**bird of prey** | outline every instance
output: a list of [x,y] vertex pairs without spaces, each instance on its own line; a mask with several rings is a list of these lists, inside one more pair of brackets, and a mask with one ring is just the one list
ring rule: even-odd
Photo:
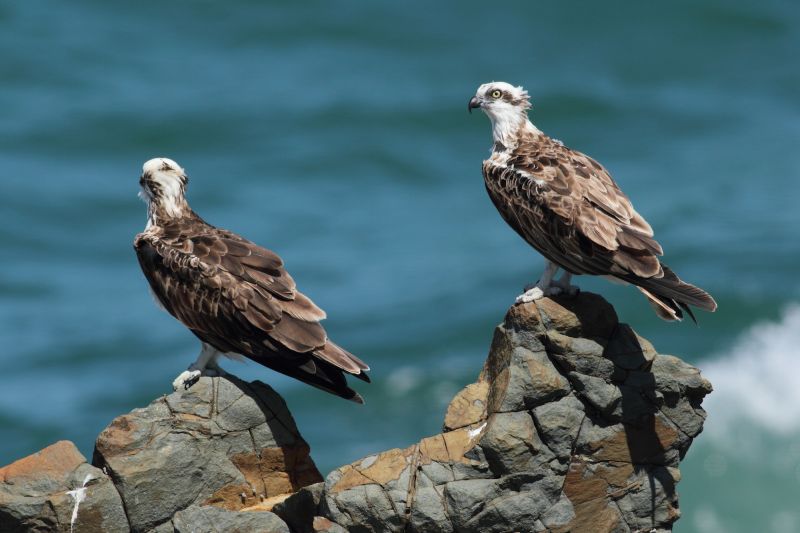
[[140,180],[141,196],[147,205],[147,224],[145,230],[134,238],[134,246],[141,268],[158,303],[200,339],[202,348],[197,360],[172,383],[175,390],[190,387],[203,374],[212,375],[223,373],[216,363],[220,355],[235,357],[243,356],[269,368],[346,399],[363,404],[363,398],[348,386],[345,373],[368,382],[368,365],[330,340],[319,322],[326,317],[326,313],[299,291],[278,255],[232,232],[208,224],[191,209],[185,198],[188,176],[175,161],[165,158],[156,158],[145,162]]
[[[491,120],[493,139],[492,155],[483,162],[483,175],[488,194],[504,220],[526,241],[546,258],[546,269],[537,283],[526,287],[516,302],[526,302],[561,293],[574,294],[578,289],[570,284],[571,276],[583,274],[604,276],[612,280],[635,285],[649,301],[659,316],[666,320],[681,320],[685,311],[694,319],[690,305],[710,312],[716,310],[716,303],[708,293],[683,281],[658,258],[664,251],[654,238],[652,228],[635,209],[604,167],[587,155],[571,149],[540,131],[529,119],[530,101],[526,90],[501,81],[482,84],[468,103],[468,110],[481,109]],[[564,271],[561,279],[553,280],[560,267]]]

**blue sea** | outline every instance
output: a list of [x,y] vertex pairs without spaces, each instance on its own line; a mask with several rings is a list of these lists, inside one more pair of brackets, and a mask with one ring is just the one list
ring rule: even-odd
[[170,391],[171,379],[196,358],[199,343],[184,327],[154,306],[130,244],[145,222],[145,206],[136,198],[142,163],[155,155],[174,158],[190,173],[189,201],[210,222],[240,233],[280,253],[302,290],[328,312],[328,335],[372,365],[373,385],[355,383],[368,402],[364,407],[341,401],[250,363],[227,362],[226,369],[244,378],[266,380],[286,398],[322,472],[376,451],[403,446],[439,431],[448,399],[479,373],[495,326],[524,285],[539,278],[543,260],[504,224],[484,192],[480,168],[491,144],[487,117],[466,112],[467,102],[479,84],[496,79],[526,86],[532,96],[535,125],[603,163],[651,223],[674,271],[716,296],[719,312],[698,314],[699,325],[662,323],[635,289],[579,277],[582,289],[599,292],[662,353],[675,353],[701,368],[716,388],[706,402],[710,418],[682,465],[680,532],[800,532],[800,208],[800,5],[796,1],[556,2],[278,2],[181,0],[132,2],[27,0],[0,4],[0,370],[0,465],[69,438],[90,458],[95,437],[113,418]]

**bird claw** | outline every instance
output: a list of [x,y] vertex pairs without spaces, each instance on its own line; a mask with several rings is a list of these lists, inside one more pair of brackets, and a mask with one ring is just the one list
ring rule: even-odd
[[515,303],[529,303],[539,299],[543,298],[545,295],[541,288],[534,286],[526,290],[516,298]]
[[200,378],[202,374],[200,370],[193,370],[189,369],[178,375],[172,383],[173,391],[187,390],[195,384]]
[[539,285],[533,284],[525,287],[524,292],[518,296],[515,301],[517,303],[529,303],[533,301],[538,300],[544,297],[555,296],[563,294],[570,296],[575,296],[580,290],[578,287],[569,285],[567,289],[555,284],[543,289]]

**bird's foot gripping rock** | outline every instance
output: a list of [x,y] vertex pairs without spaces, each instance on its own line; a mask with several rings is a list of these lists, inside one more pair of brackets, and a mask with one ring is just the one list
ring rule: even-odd
[[571,295],[571,296],[577,294],[578,287],[569,286],[570,289],[575,289],[576,292],[565,291],[561,286],[553,285],[543,288],[538,285],[530,285],[525,287],[524,292],[516,297],[515,303],[529,303],[547,296],[556,296],[565,293]]
[[528,303],[540,299],[544,297],[544,293],[541,288],[537,286],[533,286],[532,288],[527,289],[521,294],[517,296],[515,302],[518,303]]
[[201,370],[194,369],[190,368],[180,374],[173,380],[172,385],[174,391],[187,390],[199,380],[202,374]]
[[185,371],[175,378],[172,384],[174,391],[187,390],[193,386],[200,378],[201,376],[214,377],[224,377],[228,375],[228,373],[215,363],[213,363],[200,370],[193,364]]

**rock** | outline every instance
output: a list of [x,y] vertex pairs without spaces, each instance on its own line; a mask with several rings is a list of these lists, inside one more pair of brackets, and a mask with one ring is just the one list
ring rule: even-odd
[[585,416],[583,403],[572,394],[557,401],[545,404],[534,409],[532,413],[538,433],[549,448],[560,460],[567,461],[572,453],[572,449]]
[[320,482],[302,488],[290,496],[285,500],[275,505],[273,511],[284,520],[295,533],[312,533],[314,529],[313,521],[324,489],[324,483]]
[[618,323],[618,318],[613,307],[600,295],[584,292],[574,297],[564,296],[545,298],[524,306],[513,306],[508,315],[528,313],[534,320],[536,315],[540,316],[541,326],[547,331],[560,333],[575,338],[598,339],[604,342],[611,336]]
[[341,526],[332,522],[328,519],[323,517],[315,516],[312,522],[312,531],[315,533],[345,533],[348,531]]
[[619,324],[606,345],[604,355],[618,367],[627,370],[635,370],[648,368],[652,363],[656,355],[656,351],[650,342],[637,335],[629,325],[625,324]]
[[479,443],[492,471],[501,475],[517,472],[536,471],[546,467],[549,462],[555,459],[555,455],[541,440],[535,427],[533,418],[529,412],[524,411],[505,413],[496,413],[492,415],[487,423],[487,428],[480,439]]
[[[520,337],[519,333],[503,328],[498,328],[495,333],[492,347],[479,380],[488,383],[488,395],[483,401],[488,403],[487,408],[488,412],[504,412],[524,410],[565,395],[570,391],[569,383],[553,364],[548,357],[544,347],[540,342],[526,343],[526,345],[518,345]],[[529,339],[528,335],[523,334],[522,338]]]
[[565,494],[562,494],[558,501],[547,509],[542,515],[540,519],[543,527],[542,530],[546,529],[550,530],[562,528],[573,522],[576,516],[573,504]]
[[243,382],[233,377],[203,378],[189,390],[168,395],[116,419],[99,435],[91,467],[70,443],[60,443],[0,470],[0,531],[67,531],[76,492],[90,474],[78,514],[76,531],[145,531],[163,533],[191,531],[262,531],[286,533],[399,532],[433,533],[670,531],[679,514],[676,485],[680,479],[679,462],[702,429],[706,414],[700,403],[712,388],[696,369],[675,357],[661,355],[626,324],[620,324],[612,307],[598,295],[582,293],[575,297],[559,297],[513,306],[496,329],[490,351],[477,381],[458,392],[446,412],[442,432],[405,447],[374,454],[332,471],[323,482],[283,400],[265,384]]
[[696,369],[671,356],[658,355],[652,345],[619,321],[612,307],[599,296],[583,293],[574,298],[554,298],[513,306],[495,332],[490,352],[478,380],[458,393],[447,410],[442,433],[404,449],[394,449],[341,467],[328,475],[315,510],[305,509],[305,525],[322,516],[350,531],[369,532],[616,531],[669,530],[679,515],[675,485],[680,477],[678,462],[702,427],[705,415],[699,403],[712,389]]
[[575,390],[580,398],[584,400],[592,407],[606,417],[610,417],[619,408],[623,398],[621,389],[617,386],[600,377],[592,375],[588,375],[577,372],[570,372],[568,376]]
[[219,531],[227,533],[250,533],[257,532],[280,533],[290,533],[289,527],[277,516],[270,512],[237,512],[210,506],[200,506],[194,505],[176,513],[172,519],[172,526],[175,533],[194,533],[208,531]]
[[42,450],[0,469],[0,532],[30,532],[69,531],[72,524],[74,531],[87,532],[129,532],[121,499],[110,479],[101,470],[89,465],[72,442],[60,441]]
[[610,359],[604,356],[605,348],[595,340],[582,338],[575,338],[555,332],[549,332],[546,338],[548,343],[548,352],[563,370],[575,372],[579,374],[597,377],[608,381],[615,377],[616,366]]
[[262,500],[290,494],[305,486],[323,480],[309,455],[309,447],[300,435],[284,402],[270,387],[259,382],[249,384],[231,376],[214,378],[204,377],[188,390],[173,393],[155,401],[148,406],[117,418],[98,436],[93,463],[106,469],[114,480],[124,503],[131,528],[136,531],[145,531],[169,519],[179,511],[194,505],[209,505],[235,511],[256,505]]
[[466,387],[456,395],[449,405],[445,418],[443,429],[447,431],[461,428],[475,423],[486,418],[486,411],[487,407],[485,403],[488,393],[488,384],[485,380],[471,384]]

